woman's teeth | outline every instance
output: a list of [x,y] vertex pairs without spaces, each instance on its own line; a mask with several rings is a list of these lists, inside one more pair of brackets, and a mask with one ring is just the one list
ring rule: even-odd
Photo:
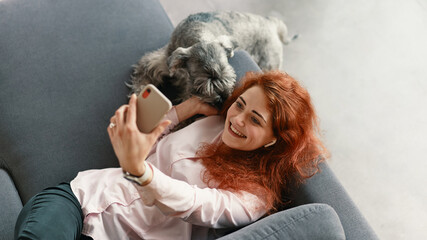
[[246,138],[246,136],[241,133],[236,129],[233,127],[231,123],[230,124],[230,128],[232,131],[232,132],[241,137]]

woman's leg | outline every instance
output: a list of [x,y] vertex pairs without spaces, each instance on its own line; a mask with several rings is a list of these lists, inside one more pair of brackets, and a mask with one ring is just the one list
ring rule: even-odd
[[31,198],[21,211],[17,220],[15,228],[15,239],[80,239],[80,237],[83,225],[83,215],[81,209],[80,203],[73,193],[69,184],[70,183],[62,183],[56,187],[48,188]]

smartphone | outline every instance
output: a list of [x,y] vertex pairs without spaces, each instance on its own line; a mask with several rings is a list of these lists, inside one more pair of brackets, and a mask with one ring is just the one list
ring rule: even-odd
[[149,133],[157,126],[168,111],[172,108],[172,104],[170,100],[165,96],[152,84],[148,84],[142,91],[139,95],[137,99],[137,125],[140,131],[144,133]]

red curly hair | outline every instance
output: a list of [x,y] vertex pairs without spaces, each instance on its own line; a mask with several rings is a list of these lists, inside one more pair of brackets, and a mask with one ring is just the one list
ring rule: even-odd
[[238,97],[251,87],[256,85],[262,87],[268,99],[268,109],[272,112],[273,126],[273,131],[277,141],[273,147],[266,148],[262,147],[253,151],[242,151],[229,148],[224,143],[205,144],[198,150],[198,155],[206,168],[203,177],[204,181],[210,186],[214,186],[218,188],[237,191],[242,190],[250,192],[259,196],[265,196],[266,208],[273,212],[279,204],[283,203],[282,193],[291,185],[302,183],[306,179],[317,173],[319,169],[318,165],[328,154],[326,149],[318,137],[318,121],[308,92],[293,78],[287,74],[279,71],[270,71],[262,73],[249,72],[244,77],[241,84],[235,89],[232,95],[225,103],[221,115],[226,116],[228,108],[235,102]]

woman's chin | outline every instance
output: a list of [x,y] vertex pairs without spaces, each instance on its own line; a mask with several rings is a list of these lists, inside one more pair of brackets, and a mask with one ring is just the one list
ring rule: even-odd
[[222,136],[222,142],[227,146],[233,149],[237,150],[241,150],[245,151],[244,147],[242,147],[243,145],[243,143],[240,143],[238,142],[242,140],[240,139],[235,137],[230,135],[231,134],[223,133]]
[[223,133],[221,138],[223,143],[227,146],[231,148],[235,149],[235,145],[234,147],[235,143],[229,138],[231,137],[226,134],[228,133]]

